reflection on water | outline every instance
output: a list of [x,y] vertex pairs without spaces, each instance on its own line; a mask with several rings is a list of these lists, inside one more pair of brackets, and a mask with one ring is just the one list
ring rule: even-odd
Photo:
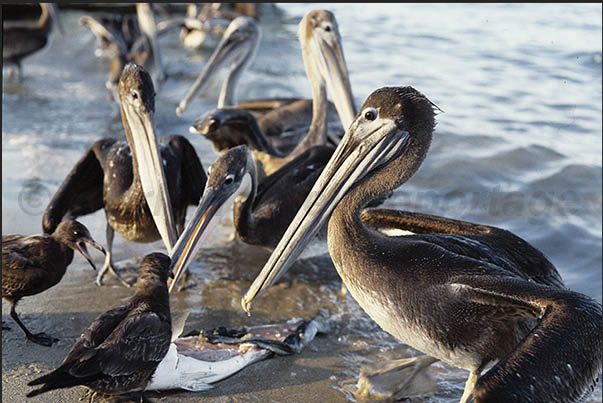
[[[387,85],[414,85],[446,112],[438,115],[438,124],[429,156],[415,177],[386,202],[385,206],[423,212],[494,225],[511,230],[542,250],[558,268],[569,287],[601,300],[601,220],[602,216],[601,135],[601,5],[405,4],[328,5],[338,20],[357,106],[376,88]],[[83,12],[66,10],[61,17],[70,35],[53,37],[48,48],[24,61],[24,84],[4,84],[2,109],[3,233],[40,233],[42,211],[66,174],[92,142],[104,136],[124,137],[119,115],[104,87],[109,68],[94,57],[95,40],[89,31],[77,23]],[[340,372],[335,372],[333,384],[339,390],[356,377],[362,364],[390,358],[400,358],[417,354],[378,328],[351,298],[338,296],[340,281],[330,261],[324,244],[315,243],[287,276],[255,304],[256,318],[283,319],[312,316],[323,306],[331,313],[335,330],[329,337],[342,348]],[[222,312],[225,326],[248,322],[238,302],[269,255],[266,251],[231,240],[232,217],[224,217],[191,269],[201,281],[201,287],[184,292],[186,304],[206,313]],[[256,60],[241,81],[238,93],[241,100],[273,96],[310,96],[296,36],[298,19],[315,6],[307,4],[280,5],[284,12],[262,22],[263,38]],[[208,57],[210,50],[194,53],[181,49],[176,33],[160,38],[168,79],[158,91],[156,121],[158,134],[186,133],[207,168],[216,157],[210,144],[200,137],[188,136],[188,126],[200,114],[216,105],[219,82],[211,85],[204,98],[195,98],[181,119],[174,114],[176,106]],[[459,398],[467,374],[438,363],[431,370],[439,389],[433,401],[452,402]],[[160,243],[130,246],[118,236],[114,245],[117,261],[161,247]],[[99,212],[82,219],[96,239],[103,239],[105,215]],[[600,389],[591,401],[601,400]]]

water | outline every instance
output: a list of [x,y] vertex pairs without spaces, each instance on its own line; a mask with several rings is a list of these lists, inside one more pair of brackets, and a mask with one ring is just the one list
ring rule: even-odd
[[[327,7],[337,17],[357,106],[375,89],[387,85],[413,85],[446,112],[440,113],[431,151],[418,173],[384,205],[503,227],[519,235],[544,252],[556,266],[569,287],[601,301],[602,239],[602,117],[601,4],[415,4],[334,4]],[[42,211],[62,180],[91,143],[104,136],[124,137],[117,109],[109,103],[104,85],[109,67],[92,55],[96,43],[90,31],[76,23],[83,12],[68,10],[61,14],[68,36],[54,35],[48,48],[24,61],[24,85],[5,84],[3,89],[2,120],[2,233],[39,233]],[[338,347],[337,359],[341,361],[331,383],[345,399],[344,385],[353,381],[364,363],[416,354],[382,331],[365,315],[351,298],[343,299],[335,295],[341,283],[325,254],[326,248],[318,243],[286,278],[292,283],[275,285],[255,306],[254,316],[275,320],[310,316],[323,306],[333,314],[334,331],[328,340]],[[246,323],[238,302],[269,255],[262,250],[231,242],[232,218],[224,217],[191,269],[203,285],[176,298],[178,302],[205,314],[219,311],[226,325]],[[242,78],[238,92],[240,100],[272,96],[311,96],[296,38],[297,24],[305,12],[325,5],[283,4],[271,20],[262,19],[263,38],[256,60]],[[156,117],[158,134],[180,133],[189,136],[206,169],[216,157],[208,141],[187,134],[189,126],[198,115],[216,105],[219,82],[212,86],[205,97],[195,99],[180,119],[174,109],[212,51],[190,52],[181,49],[175,32],[160,39],[163,59],[169,78],[158,91]],[[431,371],[440,389],[430,402],[452,402],[459,398],[467,373],[437,363]],[[131,245],[117,235],[114,249],[118,260],[161,248],[161,244]],[[100,212],[81,218],[95,238],[104,242],[104,214]],[[591,401],[601,401],[600,387]]]

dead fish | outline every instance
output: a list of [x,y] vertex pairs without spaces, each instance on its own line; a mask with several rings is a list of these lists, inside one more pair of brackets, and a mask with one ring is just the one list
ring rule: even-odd
[[251,327],[244,329],[234,329],[218,328],[208,332],[198,332],[198,335],[179,337],[182,333],[188,311],[183,317],[173,320],[172,341],[167,354],[158,366],[145,390],[150,391],[177,389],[192,391],[201,391],[209,389],[211,385],[232,375],[250,365],[273,355],[288,355],[301,352],[314,338],[319,333],[328,332],[327,314],[322,310],[319,315],[310,321],[293,319],[285,323]]

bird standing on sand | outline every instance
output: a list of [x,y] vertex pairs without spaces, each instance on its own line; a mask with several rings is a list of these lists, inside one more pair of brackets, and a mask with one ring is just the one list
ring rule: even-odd
[[[416,364],[439,360],[470,372],[461,401],[467,403],[472,396],[476,403],[509,402],[583,402],[594,389],[603,364],[601,330],[603,311],[601,304],[584,295],[567,289],[555,267],[543,254],[521,238],[503,229],[423,214],[386,209],[372,210],[366,208],[369,202],[405,183],[418,169],[428,152],[435,126],[434,105],[422,94],[411,87],[385,87],[373,92],[366,101],[266,264],[242,300],[242,306],[248,312],[253,301],[283,274],[322,225],[328,220],[328,249],[336,269],[350,293],[368,315],[385,330],[409,346],[425,353],[427,358],[418,358]],[[386,235],[378,229],[403,230],[407,235]]]
[[125,304],[100,315],[80,337],[72,347],[61,366],[52,372],[30,382],[29,385],[44,385],[40,388],[32,391],[26,395],[32,397],[51,390],[83,385],[97,392],[112,394],[124,394],[143,391],[155,370],[168,351],[171,338],[171,320],[167,282],[170,264],[169,257],[161,253],[153,253],[144,257],[138,272],[135,295]]
[[23,330],[28,339],[40,345],[49,346],[57,340],[43,333],[33,335],[20,320],[15,309],[19,300],[24,297],[38,294],[50,288],[60,282],[73,258],[73,250],[79,251],[92,266],[96,270],[86,248],[86,243],[105,253],[104,248],[93,240],[85,226],[75,220],[65,220],[60,223],[52,234],[30,236],[14,235],[3,235],[2,240],[2,297],[10,303],[11,307],[10,315]]
[[178,135],[165,136],[158,141],[154,128],[155,89],[150,75],[141,66],[131,63],[124,68],[119,85],[120,108],[127,142],[109,138],[100,139],[90,146],[65,179],[49,203],[43,216],[43,230],[49,234],[64,217],[80,217],[104,208],[107,219],[106,235],[107,239],[107,255],[104,266],[97,275],[97,284],[101,286],[104,274],[109,270],[121,280],[113,266],[112,247],[115,230],[129,241],[149,243],[162,238],[169,252],[177,239],[176,225],[182,231],[184,225],[187,206],[197,204],[202,194],[206,179],[206,175],[194,148],[186,138]]

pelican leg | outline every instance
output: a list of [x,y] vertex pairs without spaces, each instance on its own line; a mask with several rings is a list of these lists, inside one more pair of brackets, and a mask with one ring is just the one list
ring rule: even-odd
[[424,372],[425,369],[438,360],[432,357],[425,355],[418,356],[406,359],[390,361],[376,368],[371,369],[363,368],[357,383],[357,387],[354,393],[355,397],[359,400],[388,399],[392,399],[396,401],[401,400],[410,396],[415,396],[433,393],[435,386],[432,380],[428,378]]
[[103,286],[103,279],[108,270],[125,286],[129,288],[131,285],[120,276],[114,268],[114,265],[112,259],[112,248],[114,237],[114,231],[112,227],[107,222],[106,229],[106,238],[107,242],[106,255],[105,262],[102,269],[98,273],[95,282],[98,286]]
[[471,371],[465,385],[464,391],[460,401],[460,403],[467,403],[471,397],[472,395],[473,390],[478,379],[480,375],[480,372]]
[[50,347],[53,343],[59,340],[44,333],[32,334],[25,326],[21,321],[18,316],[16,312],[16,301],[9,301],[11,306],[10,314],[14,321],[21,327],[25,334],[28,339],[33,342],[45,346]]

